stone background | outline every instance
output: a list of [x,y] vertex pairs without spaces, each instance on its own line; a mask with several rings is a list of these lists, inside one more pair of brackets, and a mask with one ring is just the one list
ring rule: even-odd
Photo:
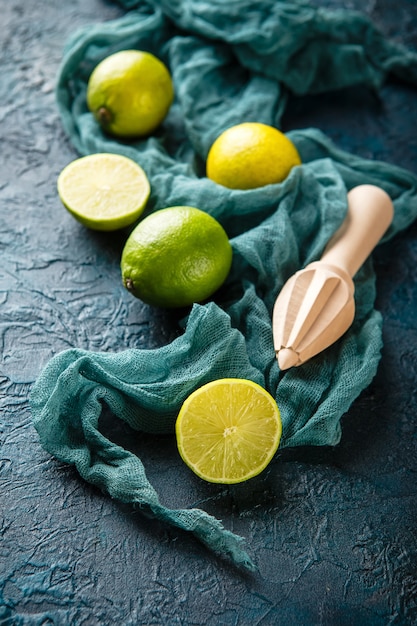
[[[56,193],[56,178],[63,167],[77,156],[62,129],[53,92],[64,43],[78,26],[116,18],[122,11],[106,0],[80,0],[64,3],[59,0],[0,0],[2,23],[0,35],[0,347],[0,626],[29,625],[207,625],[266,626],[278,624],[307,626],[417,624],[417,224],[374,253],[378,284],[378,306],[384,317],[384,350],[377,377],[343,418],[343,441],[333,449],[284,449],[262,475],[245,485],[226,487],[206,484],[190,474],[178,457],[173,437],[141,436],[135,445],[163,502],[169,506],[200,506],[223,521],[226,527],[246,537],[250,552],[260,568],[256,574],[243,574],[211,554],[191,536],[145,518],[82,482],[75,470],[54,460],[40,447],[28,406],[28,392],[42,368],[55,353],[73,346],[93,350],[113,351],[129,347],[154,347],[168,342],[177,332],[175,316],[148,308],[132,298],[121,285],[119,267],[121,236],[94,233],[80,227],[62,207]],[[368,158],[379,159],[417,171],[417,90],[397,82],[389,82],[377,97],[364,89],[294,100],[284,119],[284,130],[317,125],[341,147]],[[413,0],[328,0],[323,6],[356,8],[369,14],[387,35],[417,50],[417,3]],[[107,424],[122,443],[132,438],[126,427]]]

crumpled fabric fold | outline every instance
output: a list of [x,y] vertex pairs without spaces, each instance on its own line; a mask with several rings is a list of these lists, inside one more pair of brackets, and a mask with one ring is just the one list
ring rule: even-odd
[[[289,133],[303,160],[282,183],[248,191],[228,190],[205,178],[204,162],[212,141],[227,127],[245,121],[259,121],[279,127],[289,94],[319,93],[357,84],[377,90],[391,74],[417,84],[417,54],[385,38],[365,16],[354,12],[321,10],[304,1],[280,2],[273,0],[196,1],[127,0],[119,2],[128,12],[119,19],[80,30],[68,41],[57,80],[56,97],[64,127],[79,154],[108,151],[123,154],[139,162],[149,177],[152,190],[147,212],[182,204],[200,207],[218,219],[229,235],[234,250],[233,266],[225,285],[208,303],[196,304],[184,318],[182,334],[167,346],[146,351],[122,346],[120,352],[108,354],[72,349],[58,354],[45,366],[31,392],[32,417],[43,447],[57,458],[74,465],[82,477],[110,495],[170,524],[191,531],[212,550],[251,570],[255,567],[240,538],[199,508],[167,509],[160,501],[139,458],[106,438],[98,427],[103,405],[138,432],[173,433],[176,416],[186,396],[206,382],[224,377],[248,378],[264,386],[278,401],[283,421],[282,447],[309,445],[336,445],[341,437],[340,418],[376,374],[382,345],[382,317],[375,309],[375,275],[370,258],[355,276],[356,315],[352,327],[337,343],[301,367],[280,373],[273,349],[271,319],[273,304],[285,281],[296,271],[318,258],[347,213],[346,191],[361,183],[379,184],[394,200],[395,216],[383,242],[409,226],[417,216],[417,177],[407,170],[382,162],[371,161],[342,151],[318,129],[306,128]],[[126,47],[148,50],[165,60],[173,75],[176,99],[163,125],[151,138],[123,143],[102,133],[87,108],[85,98],[88,77],[99,59]]]

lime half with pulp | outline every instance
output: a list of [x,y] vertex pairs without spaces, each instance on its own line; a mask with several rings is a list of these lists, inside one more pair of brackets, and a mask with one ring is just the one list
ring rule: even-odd
[[282,427],[280,412],[275,399],[261,386],[249,380],[232,378],[225,378],[210,382],[197,389],[184,401],[176,422],[176,434],[178,449],[183,460],[196,475],[209,482],[227,484],[239,483],[248,480],[263,471],[273,458],[280,442]]
[[97,153],[74,160],[62,170],[58,178],[57,185],[59,197],[66,208],[75,218],[85,226],[94,230],[111,231],[123,228],[135,222],[143,212],[150,194],[150,186],[147,176],[141,167],[132,160],[121,155],[109,153]]

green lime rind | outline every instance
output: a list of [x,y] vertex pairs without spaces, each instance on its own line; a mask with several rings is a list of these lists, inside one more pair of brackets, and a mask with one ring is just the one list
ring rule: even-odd
[[121,265],[123,284],[135,296],[150,305],[166,308],[178,308],[188,306],[195,302],[202,302],[214,294],[226,280],[231,267],[233,251],[226,233],[218,221],[207,213],[194,207],[178,206],[160,210],[148,216],[137,225],[130,235],[122,252]]
[[149,52],[137,50],[122,50],[103,59],[94,69],[88,81],[86,98],[88,107],[101,127],[105,132],[114,136],[128,139],[137,137],[148,136],[158,128],[168,113],[174,98],[174,89],[172,79],[168,69],[162,61]]

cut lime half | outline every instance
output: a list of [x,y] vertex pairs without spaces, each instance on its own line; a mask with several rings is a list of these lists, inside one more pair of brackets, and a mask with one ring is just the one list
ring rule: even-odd
[[145,207],[150,194],[150,186],[147,176],[141,167],[132,160],[121,155],[109,153],[97,153],[74,160],[63,169],[58,178],[57,187],[59,196],[66,209],[80,222],[85,226],[94,230],[107,231],[118,230],[134,223],[141,215]]
[[195,391],[184,401],[176,422],[176,433],[178,449],[183,460],[196,475],[209,482],[227,484],[243,482],[257,475],[265,469],[272,459],[278,447],[282,431],[280,412],[275,399],[261,386],[249,380],[243,379],[225,378],[208,383]]

